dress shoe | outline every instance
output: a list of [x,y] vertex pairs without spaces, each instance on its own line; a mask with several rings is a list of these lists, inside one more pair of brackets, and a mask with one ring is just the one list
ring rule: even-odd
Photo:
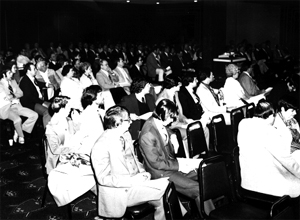
[[19,144],[24,144],[25,142],[25,141],[24,137],[19,137],[18,140]]
[[18,138],[18,132],[17,134],[16,129],[14,132],[13,139],[15,143],[17,142]]

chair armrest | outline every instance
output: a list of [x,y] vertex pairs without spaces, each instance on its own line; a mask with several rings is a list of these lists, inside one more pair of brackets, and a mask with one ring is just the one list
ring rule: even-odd
[[291,198],[290,196],[286,195],[282,197],[275,202],[271,207],[270,214],[271,218],[273,217],[290,206]]

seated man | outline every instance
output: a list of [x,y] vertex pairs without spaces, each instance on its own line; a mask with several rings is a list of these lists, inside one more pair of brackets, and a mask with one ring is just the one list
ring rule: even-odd
[[119,218],[123,216],[127,207],[137,205],[146,202],[150,202],[155,206],[156,210],[154,214],[154,219],[165,219],[164,209],[162,199],[165,190],[168,184],[167,178],[156,180],[150,180],[151,174],[145,171],[141,163],[139,163],[134,153],[131,136],[128,131],[131,121],[129,113],[124,107],[118,106],[114,106],[106,111],[104,118],[104,126],[107,130],[104,131],[93,147],[91,154],[91,160],[97,182],[98,192],[98,212],[100,216],[111,218]]
[[214,76],[210,69],[208,68],[203,68],[200,72],[200,74],[199,79],[200,83],[196,91],[196,93],[200,100],[200,103],[202,107],[204,112],[208,112],[212,116],[219,114],[223,114],[225,119],[226,124],[229,125],[231,124],[230,119],[230,114],[226,112],[228,108],[224,105],[222,104],[223,94],[221,90],[219,90],[215,89],[210,86],[210,83],[214,81]]
[[246,189],[262,193],[278,196],[289,195],[292,197],[298,197],[300,194],[300,162],[299,151],[295,151],[294,153],[290,154],[290,148],[292,137],[290,133],[286,132],[283,134],[273,126],[274,120],[274,108],[267,102],[263,100],[257,104],[255,111],[255,117],[243,119],[239,124],[238,141],[238,145],[240,149],[240,155],[241,179],[242,179],[241,186]]
[[180,159],[175,157],[175,142],[172,137],[170,129],[167,126],[175,120],[178,114],[176,105],[171,101],[167,99],[163,99],[158,104],[152,116],[145,123],[140,134],[139,139],[140,149],[144,159],[144,164],[148,172],[150,172],[153,179],[158,179],[164,177],[169,177],[169,181],[173,182],[178,192],[195,200],[198,207],[200,207],[199,190],[199,184],[197,180],[197,171],[194,169],[185,169],[188,165],[180,162],[183,161],[190,160],[191,163],[198,161],[198,165],[193,164],[194,168],[199,166],[199,160],[193,159]]
[[51,118],[48,112],[48,107],[50,103],[45,101],[40,88],[45,87],[45,83],[39,82],[41,81],[36,80],[35,75],[36,77],[36,69],[33,63],[28,63],[24,65],[24,70],[26,74],[21,80],[19,86],[22,91],[23,91],[23,95],[20,99],[22,106],[30,109],[33,110],[40,115],[43,116],[43,124],[44,128],[45,128]]
[[118,57],[117,61],[116,59],[115,62],[116,66],[113,72],[115,72],[119,79],[119,85],[124,88],[125,92],[128,94],[130,94],[130,86],[132,82],[132,80],[127,69],[128,68],[124,68],[124,61],[122,57]]

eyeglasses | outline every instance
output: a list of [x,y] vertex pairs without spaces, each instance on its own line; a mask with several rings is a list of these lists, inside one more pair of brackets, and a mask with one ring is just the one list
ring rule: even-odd
[[131,123],[132,121],[132,119],[130,118],[123,120],[124,121]]

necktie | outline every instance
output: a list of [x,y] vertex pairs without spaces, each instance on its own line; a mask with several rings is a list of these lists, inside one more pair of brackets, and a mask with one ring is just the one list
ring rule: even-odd
[[38,82],[36,78],[34,78],[34,83],[37,87],[38,86]]
[[146,103],[145,99],[146,98],[142,97],[142,103]]
[[213,96],[218,105],[220,106],[219,97],[218,99],[217,93],[216,95],[212,88],[208,85],[202,82],[205,86],[209,89]]
[[10,92],[10,93],[14,98],[15,96],[15,95],[13,91],[13,89],[11,85],[11,83],[9,80],[8,84],[8,88]]

